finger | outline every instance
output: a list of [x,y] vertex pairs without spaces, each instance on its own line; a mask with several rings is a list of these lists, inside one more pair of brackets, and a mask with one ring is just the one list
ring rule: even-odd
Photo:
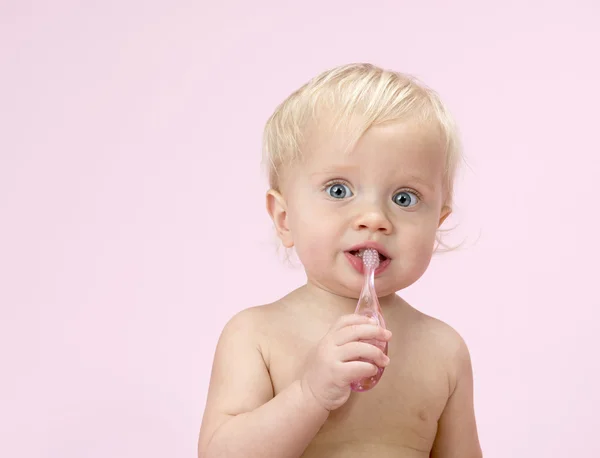
[[388,356],[379,348],[371,343],[363,342],[350,342],[338,348],[338,358],[343,362],[355,361],[359,359],[363,359],[371,362],[381,367],[384,367],[388,365],[390,360]]
[[359,361],[352,361],[344,363],[341,370],[341,377],[342,383],[346,384],[346,385],[366,377],[371,377],[375,375],[379,372],[379,368],[375,365],[371,363],[367,362]]
[[376,340],[387,341],[391,338],[392,332],[374,324],[352,324],[341,329],[336,332],[333,337],[333,341],[338,345],[343,345],[349,342],[361,340]]
[[348,326],[355,325],[373,323],[373,320],[365,316],[356,314],[350,314],[340,317],[331,327],[331,331],[335,332],[335,331],[343,328]]

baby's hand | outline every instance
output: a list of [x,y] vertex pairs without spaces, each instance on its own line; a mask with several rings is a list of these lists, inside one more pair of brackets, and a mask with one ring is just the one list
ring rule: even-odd
[[[302,388],[310,395],[314,396],[321,406],[330,411],[339,408],[348,400],[351,392],[350,384],[357,380],[375,375],[378,370],[377,366],[384,367],[388,365],[389,359],[377,346],[359,340],[371,340],[388,341],[392,333],[375,324],[367,317],[352,314],[341,317],[321,340],[307,361],[307,367],[302,379]],[[359,358],[370,361],[359,361]]]

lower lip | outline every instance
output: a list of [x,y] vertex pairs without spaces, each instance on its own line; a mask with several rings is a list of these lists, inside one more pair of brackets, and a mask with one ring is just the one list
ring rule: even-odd
[[[346,251],[345,254],[350,263],[358,273],[364,274],[364,268],[362,258],[354,255]],[[391,261],[388,257],[384,261],[380,262],[379,266],[375,271],[375,275],[377,275],[384,271],[390,263]]]

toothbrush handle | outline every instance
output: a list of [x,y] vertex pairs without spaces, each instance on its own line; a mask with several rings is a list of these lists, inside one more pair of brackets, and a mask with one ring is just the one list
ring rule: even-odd
[[[366,316],[375,320],[377,325],[385,329],[386,326],[374,288],[372,284],[366,284],[358,302],[355,313],[359,315]],[[384,372],[384,368],[379,367],[377,372],[374,376],[355,381],[351,384],[352,391],[358,392],[362,392],[370,390],[378,383]],[[388,353],[388,342],[371,339],[363,341],[378,347],[386,356]]]

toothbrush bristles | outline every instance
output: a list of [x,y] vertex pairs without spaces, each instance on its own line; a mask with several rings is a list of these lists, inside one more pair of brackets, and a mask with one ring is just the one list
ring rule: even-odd
[[377,268],[379,265],[380,260],[379,259],[379,254],[377,250],[373,249],[366,249],[363,254],[362,257],[364,267],[368,267]]

